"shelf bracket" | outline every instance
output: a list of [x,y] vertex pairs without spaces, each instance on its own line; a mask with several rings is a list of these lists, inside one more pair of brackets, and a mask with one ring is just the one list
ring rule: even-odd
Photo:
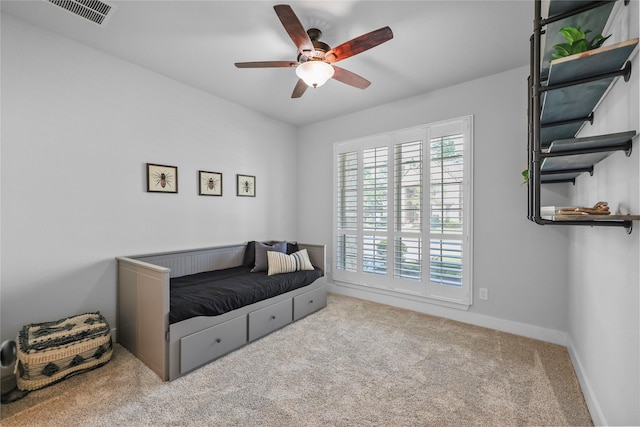
[[557,221],[546,219],[539,219],[536,223],[543,225],[561,225],[584,226],[591,226],[624,227],[627,234],[631,234],[633,229],[632,221],[625,220],[621,221],[609,220],[567,220]]
[[541,92],[545,92],[572,86],[574,86],[611,77],[624,76],[626,82],[631,78],[631,65],[630,61],[627,61],[624,66],[624,67],[619,70],[601,74],[593,76],[575,80],[542,87],[537,89]]
[[544,128],[564,125],[574,123],[580,123],[588,121],[592,125],[593,125],[594,119],[594,112],[592,112],[587,116],[574,119],[562,120],[564,121],[550,122],[541,124],[541,128]]
[[632,140],[625,141],[627,142],[601,147],[598,147],[579,149],[570,150],[553,152],[541,153],[541,158],[561,157],[574,155],[595,153],[604,152],[623,151],[631,153]]
[[567,169],[557,170],[553,170],[541,171],[541,176],[548,175],[560,174],[577,173],[587,172],[592,176],[593,176],[594,166],[592,165],[587,167],[581,168]]
[[575,178],[572,178],[568,179],[552,180],[542,181],[541,184],[547,184],[566,183],[573,183],[571,184],[575,186]]
[[630,61],[627,61],[624,66],[623,71],[625,72],[624,75],[623,73],[625,82],[628,82],[630,79],[632,71],[632,66]]

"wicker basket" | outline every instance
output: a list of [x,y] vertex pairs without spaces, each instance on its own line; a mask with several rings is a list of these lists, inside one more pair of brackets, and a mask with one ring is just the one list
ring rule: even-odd
[[61,319],[55,322],[49,322],[25,325],[18,334],[17,343],[17,361],[15,370],[19,390],[35,390],[57,382],[76,374],[101,366],[110,360],[112,353],[112,344],[109,325],[104,317],[100,313],[96,312]]

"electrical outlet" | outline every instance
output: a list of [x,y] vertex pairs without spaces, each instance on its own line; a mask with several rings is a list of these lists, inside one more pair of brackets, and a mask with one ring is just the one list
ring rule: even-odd
[[479,291],[479,298],[482,300],[488,300],[488,289],[486,288],[480,288]]

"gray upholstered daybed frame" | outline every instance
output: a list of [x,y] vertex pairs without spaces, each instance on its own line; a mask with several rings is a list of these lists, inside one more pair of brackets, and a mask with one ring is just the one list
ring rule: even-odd
[[[170,324],[169,319],[170,278],[239,266],[243,261],[246,244],[136,256],[118,257],[117,328],[117,341],[166,381],[171,381],[215,359],[326,306],[326,276],[322,276],[309,285],[217,316],[200,316]],[[325,245],[299,244],[299,249],[307,249],[312,264],[325,272]]]

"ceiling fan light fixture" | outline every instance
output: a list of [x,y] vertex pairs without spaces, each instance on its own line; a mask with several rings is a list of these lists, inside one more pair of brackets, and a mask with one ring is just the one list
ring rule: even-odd
[[308,86],[316,88],[326,83],[326,81],[333,77],[335,70],[331,65],[325,62],[316,60],[309,60],[297,66],[296,71],[297,76],[305,82]]

